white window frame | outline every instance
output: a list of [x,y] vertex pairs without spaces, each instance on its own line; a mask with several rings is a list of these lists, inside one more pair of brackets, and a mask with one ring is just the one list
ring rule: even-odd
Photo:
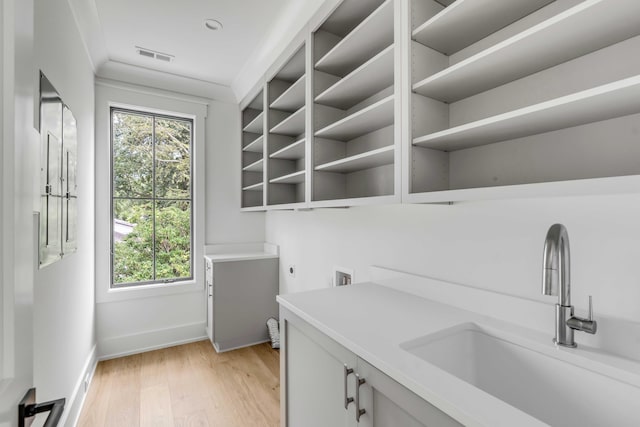
[[[194,119],[179,116],[153,113],[144,110],[136,109],[135,110],[116,107],[110,107],[110,155],[111,159],[110,174],[110,178],[111,188],[110,193],[111,201],[110,210],[111,218],[110,222],[111,228],[111,264],[110,268],[111,276],[111,289],[118,288],[159,284],[166,285],[172,283],[181,283],[193,280],[194,274],[194,217],[193,213],[194,201],[194,188],[193,184],[194,180],[193,168],[194,162]],[[185,278],[155,279],[147,281],[121,283],[115,284],[113,278],[113,267],[115,251],[115,243],[113,240],[113,204],[115,200],[113,184],[114,180],[113,171],[114,162],[113,149],[113,114],[116,112],[135,115],[135,114],[152,117],[153,119],[153,134],[155,139],[155,128],[156,118],[187,121],[191,124],[190,147],[190,197],[188,200],[190,204],[190,277]],[[153,182],[153,197],[150,199],[155,203],[157,201],[156,197],[155,182]],[[153,269],[155,277],[156,271],[156,254],[154,249]],[[154,173],[156,168],[154,156]],[[156,227],[154,214],[154,222],[153,227]]]
[[[96,79],[96,121],[95,182],[96,210],[95,214],[96,246],[95,271],[96,303],[102,303],[192,292],[201,292],[204,288],[204,265],[205,207],[205,125],[209,100],[205,99],[142,87],[109,80]],[[193,120],[192,159],[192,195],[193,199],[192,214],[192,255],[193,267],[191,280],[177,282],[111,287],[111,281],[111,155],[111,108],[138,111]]]

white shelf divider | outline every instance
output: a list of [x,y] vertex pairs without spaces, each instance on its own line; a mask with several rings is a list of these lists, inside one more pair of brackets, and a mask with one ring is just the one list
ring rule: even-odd
[[299,184],[305,182],[305,170],[295,172],[286,175],[271,179],[269,182],[272,184]]
[[297,110],[305,104],[305,76],[303,75],[286,90],[276,100],[271,103],[270,108],[285,111],[290,111],[292,112]]
[[413,145],[448,151],[452,151],[556,130],[593,122],[640,113],[640,76],[632,77],[519,109],[423,136],[414,139]]
[[242,189],[244,191],[262,191],[264,186],[264,182],[260,182],[258,183],[247,186]]
[[552,2],[554,0],[510,0],[506,2],[502,0],[458,0],[416,28],[413,32],[413,39],[435,50],[447,55],[451,55],[531,13],[540,8]]
[[263,133],[263,126],[264,112],[260,112],[252,121],[243,128],[243,131],[252,133],[261,134]]
[[413,85],[413,90],[417,93],[446,102],[454,102],[575,58],[640,34],[640,0],[586,0],[524,31],[420,81]]
[[263,153],[264,141],[264,137],[265,136],[261,135],[259,137],[245,146],[242,151],[248,152]]
[[246,166],[242,169],[243,171],[252,172],[262,172],[264,168],[264,159],[260,159]]
[[375,103],[344,118],[317,131],[314,136],[319,137],[346,141],[393,124],[394,120],[394,96],[390,95]]
[[392,44],[320,94],[315,99],[316,102],[343,109],[347,109],[385,88],[393,84],[394,70],[394,48]]
[[394,30],[393,19],[393,0],[387,0],[341,41],[315,64],[317,69],[336,75],[345,75],[388,46],[393,43]]
[[300,159],[305,157],[305,138],[303,138],[271,154],[269,157],[275,159],[295,160]]
[[371,168],[384,165],[391,164],[394,162],[394,145],[388,146],[373,150],[320,165],[315,167],[316,171],[348,173]]
[[273,127],[270,131],[270,133],[291,136],[296,136],[300,135],[304,133],[305,127],[305,112],[306,108],[304,106],[298,110],[282,121]]

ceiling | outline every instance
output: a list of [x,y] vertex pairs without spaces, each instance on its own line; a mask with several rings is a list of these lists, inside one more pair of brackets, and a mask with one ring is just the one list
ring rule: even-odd
[[[300,3],[321,3],[316,0],[103,0],[93,0],[101,33],[100,42],[105,45],[107,60],[227,86],[231,85],[253,55],[259,54],[273,34],[282,31],[283,19],[296,19],[294,11],[300,8]],[[169,63],[142,56],[136,51],[136,46],[175,56],[174,60]],[[216,19],[223,24],[223,31],[212,31],[203,26],[206,18]]]

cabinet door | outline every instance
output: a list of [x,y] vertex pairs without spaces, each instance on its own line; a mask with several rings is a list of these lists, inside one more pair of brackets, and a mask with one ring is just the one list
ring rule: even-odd
[[462,425],[429,403],[362,359],[358,359],[357,371],[361,379],[366,380],[360,387],[360,408],[367,411],[361,416],[359,426],[366,427],[458,427]]
[[212,262],[208,260],[205,260],[205,272],[206,284],[207,306],[207,335],[212,343],[213,341],[213,279]]
[[279,263],[278,259],[257,259],[251,260],[213,262],[213,328],[214,340],[217,350],[223,351],[268,341],[269,337],[266,322],[269,317],[277,317],[278,313],[276,298],[278,291],[278,275]]
[[[284,343],[286,350],[282,380],[282,384],[286,390],[283,394],[283,401],[285,408],[282,414],[283,420],[281,425],[291,427],[333,427],[356,426],[353,401],[348,406],[345,410],[345,364],[352,369],[356,364],[356,356],[306,323],[297,322],[281,312],[281,328],[284,332]],[[353,373],[348,376],[348,386],[347,395],[353,398],[354,382]]]

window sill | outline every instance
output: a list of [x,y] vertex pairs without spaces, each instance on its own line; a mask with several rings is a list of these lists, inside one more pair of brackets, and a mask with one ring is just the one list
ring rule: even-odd
[[97,304],[120,301],[144,298],[151,298],[179,294],[197,292],[204,292],[204,286],[200,284],[194,279],[190,280],[170,283],[162,283],[114,288],[110,288],[106,290],[102,289],[98,289],[96,293],[96,300]]

